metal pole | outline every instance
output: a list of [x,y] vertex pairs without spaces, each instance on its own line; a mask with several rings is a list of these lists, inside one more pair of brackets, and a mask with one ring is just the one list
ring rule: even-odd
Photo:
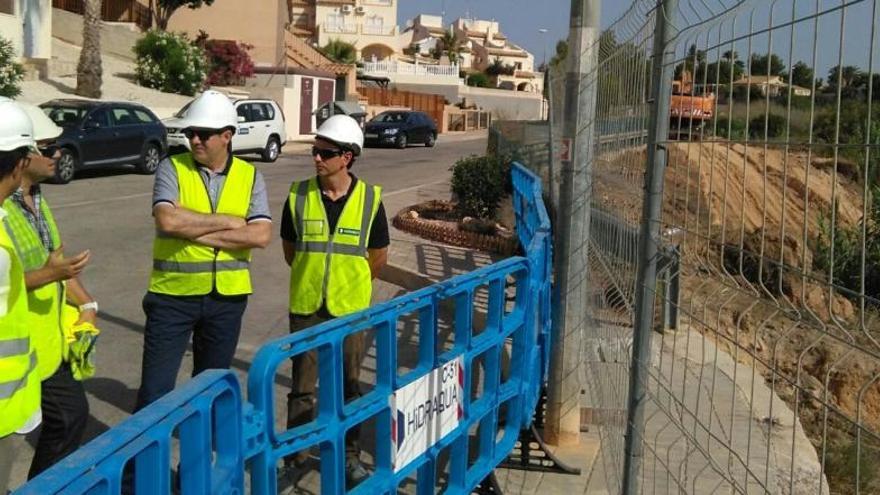
[[571,0],[571,14],[566,82],[566,103],[564,112],[562,173],[555,235],[556,245],[554,249],[555,293],[550,375],[545,433],[547,442],[558,445],[575,445],[580,440],[580,400],[581,392],[579,351],[586,319],[583,308],[587,298],[586,259],[587,240],[589,235],[591,180],[593,153],[593,130],[597,93],[595,85],[589,79],[596,73],[601,0]]
[[658,143],[668,140],[671,83],[673,74],[671,61],[674,54],[670,52],[675,34],[672,17],[677,10],[678,0],[657,0],[652,66],[651,107],[648,134],[648,153],[639,244],[638,270],[636,288],[634,336],[629,386],[629,399],[626,428],[624,469],[622,491],[623,495],[635,495],[640,493],[640,474],[642,467],[645,426],[645,411],[648,400],[647,393],[647,383],[651,361],[654,292],[656,287],[659,252],[659,230],[662,201],[662,193],[667,156],[666,146]]

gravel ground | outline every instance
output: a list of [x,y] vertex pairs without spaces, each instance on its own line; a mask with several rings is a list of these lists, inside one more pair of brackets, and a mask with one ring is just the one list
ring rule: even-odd
[[[138,86],[134,81],[135,66],[132,61],[104,53],[102,61],[103,65],[103,100],[136,101],[148,107],[161,118],[169,117],[192,98]],[[76,82],[76,67],[79,59],[80,47],[53,38],[51,69],[51,77],[47,80],[26,81],[22,83],[22,93],[18,98],[26,102],[38,104],[57,98],[79,98],[74,93]]]

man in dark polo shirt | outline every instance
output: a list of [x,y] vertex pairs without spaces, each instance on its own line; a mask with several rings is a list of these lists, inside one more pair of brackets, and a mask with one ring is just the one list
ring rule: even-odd
[[[351,174],[350,170],[363,145],[363,132],[355,120],[348,116],[336,115],[327,120],[318,131],[312,152],[317,175],[310,179],[293,183],[282,213],[281,231],[285,260],[291,268],[289,317],[291,333],[311,327],[325,321],[366,309],[370,303],[372,281],[387,261],[387,250],[390,243],[385,209],[381,201],[381,188],[368,184]],[[293,386],[288,398],[288,429],[307,423],[314,419],[315,394],[318,372],[315,351],[293,357]],[[347,402],[360,397],[359,370],[365,349],[362,332],[347,337],[344,344],[344,395]],[[346,435],[346,479],[350,487],[370,475],[359,460],[358,428],[351,428]],[[301,452],[285,460],[288,476],[295,481],[302,475],[309,452]]]

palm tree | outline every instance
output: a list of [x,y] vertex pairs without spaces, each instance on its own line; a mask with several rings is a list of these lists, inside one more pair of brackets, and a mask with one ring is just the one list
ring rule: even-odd
[[331,39],[325,46],[321,48],[321,52],[328,58],[335,62],[348,65],[356,63],[357,55],[357,51],[354,45],[338,39]]
[[102,68],[100,39],[102,0],[86,0],[83,19],[83,44],[77,69],[77,86],[75,92],[78,95],[91,98],[100,98],[102,93],[101,89],[102,83]]
[[443,33],[443,35],[439,40],[442,45],[450,64],[457,64],[461,58],[460,55],[464,48],[452,29]]

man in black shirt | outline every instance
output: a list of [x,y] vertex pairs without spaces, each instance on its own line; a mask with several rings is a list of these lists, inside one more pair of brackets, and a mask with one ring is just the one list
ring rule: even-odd
[[[349,116],[337,115],[327,120],[318,131],[312,151],[317,176],[308,180],[293,183],[282,213],[281,231],[285,260],[291,268],[289,316],[291,333],[311,327],[324,321],[366,309],[370,303],[372,280],[386,263],[388,247],[390,243],[385,209],[381,201],[381,189],[361,181],[349,172],[363,145],[363,134],[357,122]],[[292,389],[288,397],[288,429],[313,421],[318,371],[316,353],[312,351],[292,357],[293,371]],[[344,395],[347,402],[360,398],[359,369],[364,353],[364,336],[361,332],[347,337],[344,343]],[[349,485],[357,484],[369,475],[359,460],[358,430],[355,426],[346,433],[346,479]],[[300,452],[284,460],[289,476],[295,480],[302,475],[309,452]]]

